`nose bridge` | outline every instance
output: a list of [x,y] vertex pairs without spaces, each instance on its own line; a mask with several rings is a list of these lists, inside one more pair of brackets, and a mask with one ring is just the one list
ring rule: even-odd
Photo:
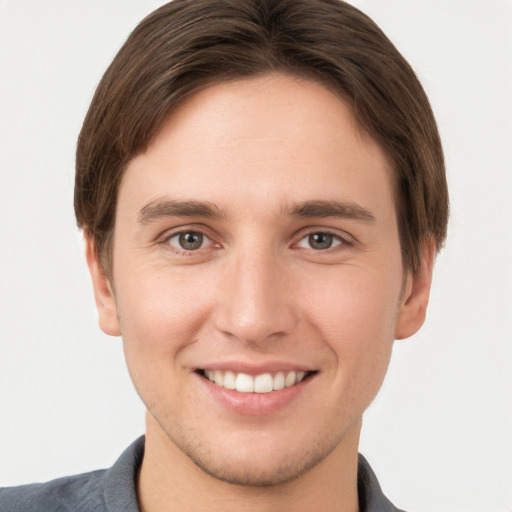
[[270,338],[287,334],[291,331],[295,322],[295,315],[292,298],[289,292],[282,266],[271,247],[257,247],[252,243],[240,248],[230,256],[224,270],[222,291],[219,295],[217,306],[216,318],[217,328],[227,334],[235,337],[245,343],[261,343]]

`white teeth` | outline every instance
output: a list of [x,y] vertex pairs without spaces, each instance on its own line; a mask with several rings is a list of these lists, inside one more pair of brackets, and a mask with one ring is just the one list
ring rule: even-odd
[[296,372],[292,371],[286,375],[285,382],[285,386],[287,387],[291,387],[296,381]]
[[284,388],[285,386],[285,376],[283,372],[279,372],[275,375],[273,385],[274,390],[280,390]]
[[211,370],[203,370],[206,377],[220,387],[245,393],[267,393],[284,389],[286,387],[290,387],[302,381],[306,377],[306,372],[302,371],[277,372],[273,377],[271,373],[265,373],[255,376],[242,373],[237,374],[231,371]]
[[267,393],[273,391],[273,379],[270,373],[267,373],[256,376],[254,379],[254,391],[257,393]]
[[224,375],[224,379],[223,386],[224,388],[234,390],[236,387],[236,377],[234,373],[230,371],[226,371]]
[[222,387],[223,385],[224,377],[223,372],[216,370],[214,373],[214,378],[215,384]]
[[241,392],[252,393],[254,390],[254,378],[248,374],[239,373],[236,378],[235,386],[237,391]]

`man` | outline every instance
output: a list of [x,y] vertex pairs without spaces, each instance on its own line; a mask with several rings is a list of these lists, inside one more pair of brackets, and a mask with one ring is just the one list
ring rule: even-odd
[[107,334],[122,336],[130,375],[147,409],[145,437],[132,445],[111,469],[41,484],[0,491],[2,510],[158,511],[171,510],[282,510],[377,511],[396,510],[384,496],[367,462],[357,452],[362,415],[382,384],[394,339],[411,336],[424,322],[435,254],[445,239],[448,203],[441,145],[428,100],[410,67],[376,26],[355,8],[337,0],[212,0],[175,0],[152,13],[135,29],[103,77],[84,122],[77,149],[75,211],[86,240],[86,255],[92,278],[101,327]]

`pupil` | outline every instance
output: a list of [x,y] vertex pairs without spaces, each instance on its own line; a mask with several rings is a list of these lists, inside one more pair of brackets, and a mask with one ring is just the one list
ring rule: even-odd
[[329,234],[323,233],[316,233],[309,236],[309,242],[311,247],[315,249],[324,250],[330,248],[332,244],[333,240],[333,236]]
[[179,240],[181,247],[187,250],[192,250],[200,248],[202,244],[203,240],[203,236],[201,233],[193,232],[188,232],[180,235]]

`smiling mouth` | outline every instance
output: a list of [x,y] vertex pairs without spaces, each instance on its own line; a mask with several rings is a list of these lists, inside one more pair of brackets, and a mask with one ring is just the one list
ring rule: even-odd
[[257,375],[252,375],[230,371],[212,370],[198,370],[198,373],[216,385],[225,389],[234,390],[243,393],[269,393],[291,387],[299,383],[308,378],[316,372],[310,371],[281,371],[274,373],[264,373]]

